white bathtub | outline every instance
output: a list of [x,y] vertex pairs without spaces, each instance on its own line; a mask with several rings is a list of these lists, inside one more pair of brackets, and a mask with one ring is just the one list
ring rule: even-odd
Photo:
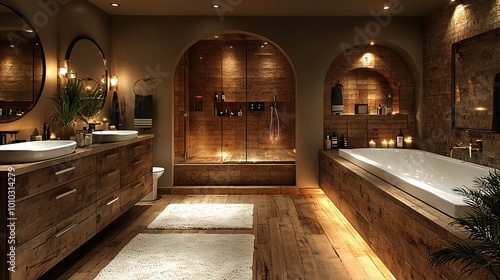
[[393,185],[422,201],[451,216],[455,216],[464,214],[468,207],[463,200],[463,197],[458,195],[451,189],[464,186],[471,187],[475,187],[474,179],[480,176],[486,176],[495,169],[479,165],[454,159],[424,151],[407,149],[360,148],[358,149],[340,149],[339,155]]

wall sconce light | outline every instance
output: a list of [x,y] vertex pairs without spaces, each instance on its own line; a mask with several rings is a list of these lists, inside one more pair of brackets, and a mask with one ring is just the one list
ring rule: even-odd
[[60,85],[64,85],[67,83],[68,75],[70,71],[70,61],[68,60],[61,60],[60,62],[59,60],[58,71],[58,80]]
[[110,90],[113,91],[117,91],[118,79],[118,77],[114,75],[112,75],[110,79]]

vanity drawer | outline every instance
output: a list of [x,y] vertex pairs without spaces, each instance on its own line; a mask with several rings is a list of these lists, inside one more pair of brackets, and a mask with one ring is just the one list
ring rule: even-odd
[[105,172],[98,172],[97,179],[97,199],[99,199],[108,194],[120,188],[120,165],[115,165],[112,169],[108,170]]
[[17,244],[22,244],[34,236],[48,229],[54,225],[88,206],[93,205],[95,210],[96,196],[96,181],[95,174],[92,174],[72,182],[18,203],[16,206],[17,214],[17,231],[16,238]]
[[96,232],[95,216],[96,206],[93,204],[62,221],[31,239],[23,245],[17,247],[16,254],[16,273],[10,273],[11,279],[36,279],[92,237]]
[[34,196],[57,187],[64,184],[96,172],[96,156],[90,156],[81,158],[71,161],[65,163],[57,164],[53,166],[38,170],[25,175],[20,175],[25,178],[16,179],[16,189],[17,201],[19,201],[30,196]]
[[120,160],[120,148],[116,148],[108,151],[103,152],[98,154],[97,171],[98,174],[103,174],[113,170],[118,166],[119,166]]
[[135,179],[147,173],[152,173],[152,153],[143,153],[138,156],[122,161],[121,168],[121,186],[128,184]]
[[120,205],[122,213],[126,211],[132,207],[136,203],[149,193],[152,191],[152,172],[149,172],[137,179],[126,185],[121,188],[120,199]]
[[126,160],[144,153],[150,152],[152,149],[152,141],[151,139],[149,140],[143,141],[135,143],[122,147],[121,148],[121,161]]
[[97,226],[97,231],[103,230],[102,229],[117,218],[121,214],[120,209],[120,191],[118,190],[111,193],[102,198],[97,201],[97,212],[96,216]]

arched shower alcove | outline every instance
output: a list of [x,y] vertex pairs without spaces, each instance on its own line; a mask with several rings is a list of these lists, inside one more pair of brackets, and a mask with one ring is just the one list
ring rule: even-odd
[[194,43],[182,56],[175,72],[175,98],[174,102],[175,148],[174,185],[295,185],[295,101],[296,91],[294,71],[285,54],[269,40],[258,35],[237,33],[212,34]]
[[[377,45],[366,45],[351,48],[340,54],[333,60],[325,76],[324,91],[324,135],[331,135],[333,131],[339,136],[343,134],[348,137],[348,148],[368,147],[370,141],[375,142],[377,147],[381,147],[382,141],[396,140],[397,134],[401,131],[408,137],[415,136],[415,82],[411,71],[405,60],[396,52],[388,47]],[[343,84],[343,97],[344,113],[337,114],[331,110],[331,88],[337,83]],[[355,109],[358,104],[368,105],[367,114],[356,114]],[[385,109],[382,114],[377,114],[377,109],[379,105]]]

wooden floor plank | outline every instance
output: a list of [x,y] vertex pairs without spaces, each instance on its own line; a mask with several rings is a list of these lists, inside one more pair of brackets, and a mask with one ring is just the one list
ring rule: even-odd
[[[63,279],[82,280],[93,279],[118,253],[131,239],[141,232],[162,234],[175,233],[237,234],[248,233],[255,235],[255,245],[253,279],[322,279],[345,280],[352,279],[395,279],[390,272],[328,198],[322,194],[308,194],[306,195],[163,195],[156,201],[139,203],[117,220],[42,277],[42,279]],[[146,226],[171,203],[254,203],[254,228],[250,230],[146,230]]]

